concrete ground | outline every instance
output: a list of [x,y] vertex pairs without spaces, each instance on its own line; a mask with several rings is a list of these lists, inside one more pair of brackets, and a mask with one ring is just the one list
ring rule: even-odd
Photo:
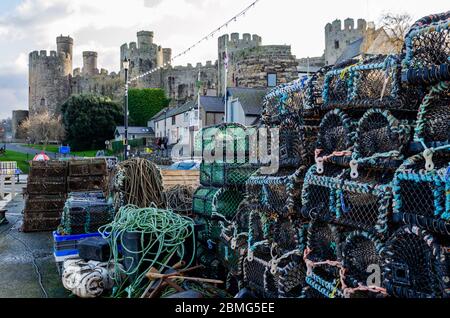
[[53,248],[53,242],[51,233],[24,233],[20,232],[22,217],[22,213],[24,202],[21,194],[5,204],[4,209],[7,209],[6,217],[9,222],[7,225],[0,225],[0,298],[59,298],[68,297],[69,293],[64,288],[60,280],[52,252]]

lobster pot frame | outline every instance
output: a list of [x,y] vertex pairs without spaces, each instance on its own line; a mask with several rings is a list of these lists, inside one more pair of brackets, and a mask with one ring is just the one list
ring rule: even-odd
[[405,38],[405,57],[403,61],[403,66],[405,70],[404,80],[412,84],[422,83],[427,84],[444,80],[450,80],[450,65],[448,57],[450,56],[450,32],[449,27],[450,11],[444,13],[428,16],[421,19],[414,24]]
[[304,259],[307,268],[306,279],[307,284],[323,296],[327,298],[343,298],[344,296],[341,286],[341,278],[340,273],[342,266],[340,265],[341,257],[341,234],[335,226],[316,220],[311,222],[308,231],[307,247],[304,254]]
[[92,176],[100,176],[107,175],[108,169],[107,163],[105,159],[85,159],[81,160],[70,160],[69,165],[68,175],[73,177]]
[[27,193],[31,195],[65,195],[67,192],[67,185],[66,178],[60,177],[48,177],[37,180],[38,179],[32,179],[28,180],[27,185]]
[[389,294],[395,297],[402,298],[439,298],[448,297],[448,263],[447,259],[448,249],[441,246],[435,238],[426,231],[422,230],[415,226],[406,226],[395,233],[391,239],[386,243],[386,247],[384,255],[384,265],[383,269],[385,278],[385,284]]
[[67,178],[67,166],[68,168],[67,162],[61,161],[32,161],[30,166],[29,179],[39,179],[48,177],[63,178]]
[[337,164],[346,166],[349,163],[351,154],[350,150],[353,146],[353,137],[355,124],[351,118],[346,113],[339,109],[335,109],[327,113],[323,118],[320,124],[316,152],[316,164],[318,165],[318,169],[321,171],[325,162],[331,162]]
[[295,114],[300,114],[303,106],[303,90],[306,79],[300,79],[289,83],[278,86],[269,92],[265,97],[263,102],[262,121],[267,125],[278,124],[287,118]]
[[316,111],[320,109],[323,104],[323,89],[325,82],[325,77],[328,72],[332,67],[328,66],[322,68],[317,72],[311,76],[306,84],[305,90],[304,105],[304,109],[308,111]]
[[249,201],[253,208],[259,211],[271,213],[276,211],[279,215],[286,215],[295,213],[296,203],[299,202],[301,195],[301,189],[305,172],[305,168],[303,167],[292,173],[288,170],[283,170],[274,176],[270,176],[256,175],[251,177],[247,182],[247,194]]
[[390,169],[397,169],[403,161],[403,153],[410,140],[410,126],[397,120],[388,110],[372,109],[363,115],[356,130],[354,148],[351,165],[352,169],[352,176],[357,176],[357,170],[359,166],[371,168]]
[[[342,248],[342,264],[345,270],[344,279],[347,288],[344,293],[347,298],[368,297],[386,296],[386,292],[382,287],[383,279],[380,272],[382,267],[382,256],[384,245],[381,240],[372,234],[360,231],[356,231],[348,234]],[[367,282],[373,272],[375,275],[380,274],[380,281]]]
[[279,275],[278,284],[278,294],[279,298],[296,298],[300,297],[304,288],[306,284],[306,270],[305,265],[303,261],[300,256],[293,256],[290,262],[284,261],[288,264],[281,264],[284,266],[278,268]]
[[209,164],[205,163],[202,163],[200,169],[200,183],[204,186],[220,187],[231,186],[240,186],[244,185],[250,176],[255,173],[257,169],[253,166],[248,164],[241,164],[213,163]]
[[302,202],[303,206],[302,213],[304,217],[317,218],[328,222],[353,228],[359,230],[373,232],[381,236],[389,235],[392,201],[392,197],[391,184],[380,178],[373,178],[368,176],[360,177],[354,180],[349,180],[348,174],[342,178],[336,177],[327,177],[318,175],[314,172],[317,167],[313,166],[308,173],[303,187]]
[[414,139],[428,147],[432,147],[441,146],[445,144],[450,144],[450,82],[442,82],[432,87],[430,92],[424,99],[419,109],[418,118],[416,126]]
[[445,151],[441,151],[434,153],[432,160],[433,170],[428,171],[425,169],[427,161],[425,160],[423,155],[417,155],[407,160],[398,170],[394,182],[394,220],[399,223],[409,225],[414,225],[432,232],[450,236],[450,181],[448,177],[450,169],[450,144]]
[[199,216],[206,217],[211,219],[214,215],[212,214],[218,214],[229,220],[233,218],[240,204],[244,200],[244,196],[242,192],[234,189],[226,189],[224,188],[220,189],[216,188],[200,187],[194,195],[193,202],[193,213]]

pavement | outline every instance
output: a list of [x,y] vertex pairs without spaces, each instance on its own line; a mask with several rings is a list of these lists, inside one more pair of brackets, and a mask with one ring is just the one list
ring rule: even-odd
[[0,206],[8,210],[5,215],[10,224],[0,226],[0,298],[62,298],[69,297],[70,293],[66,291],[62,285],[57,269],[52,252],[53,248],[53,242],[51,233],[24,233],[20,232],[24,202],[22,195],[19,194],[13,199],[9,201],[0,201]]

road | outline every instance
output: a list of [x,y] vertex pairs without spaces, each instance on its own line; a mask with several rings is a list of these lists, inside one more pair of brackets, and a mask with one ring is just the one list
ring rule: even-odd
[[53,248],[53,242],[51,233],[23,233],[19,231],[22,219],[22,213],[24,202],[22,196],[18,195],[15,199],[6,204],[5,209],[7,209],[6,217],[10,224],[0,226],[0,298],[61,298],[68,297],[69,293],[64,289],[61,283],[54,260],[52,252]]
[[[6,149],[12,151],[28,154],[30,155],[30,160],[37,154],[41,153],[42,151],[30,148],[20,145],[22,144],[9,143],[11,144],[6,144]],[[56,157],[56,153],[46,152],[47,155],[52,158]]]

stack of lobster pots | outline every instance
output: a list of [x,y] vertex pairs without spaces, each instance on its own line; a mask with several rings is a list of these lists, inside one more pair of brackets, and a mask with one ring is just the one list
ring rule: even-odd
[[[449,32],[450,12],[423,18],[414,24],[406,37],[403,52],[397,55],[373,56],[360,60],[352,60],[321,70],[305,81],[301,80],[278,87],[267,95],[263,118],[265,127],[280,127],[280,170],[274,175],[254,174],[247,182],[247,198],[248,230],[236,233],[234,238],[247,238],[247,252],[243,262],[243,285],[261,297],[351,298],[374,297],[436,298],[449,296],[450,198],[450,39]],[[320,120],[316,143],[306,136],[316,117]]]
[[247,134],[247,130],[244,126],[236,124],[224,124],[206,128],[196,137],[196,151],[201,151],[203,158],[200,169],[200,186],[195,193],[193,199],[193,213],[197,227],[197,256],[200,263],[205,266],[205,274],[209,277],[214,277],[226,281],[228,291],[238,292],[238,278],[241,273],[239,263],[242,258],[241,251],[233,237],[235,220],[240,217],[241,205],[245,197],[245,182],[255,171],[255,167],[249,161],[249,140]]
[[67,193],[67,172],[68,163],[60,161],[47,161],[43,162],[37,161],[33,161],[30,166],[30,170],[27,183],[27,187],[25,190],[25,204],[22,230],[25,232],[50,231],[57,228],[61,220],[61,216],[66,199]]

